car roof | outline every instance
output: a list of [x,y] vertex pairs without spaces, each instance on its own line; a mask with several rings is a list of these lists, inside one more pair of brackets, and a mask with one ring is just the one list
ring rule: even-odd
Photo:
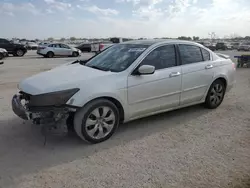
[[178,44],[182,43],[180,44],[197,44],[195,45],[199,44],[191,41],[180,40],[174,39],[146,39],[144,40],[134,40],[123,42],[123,44],[135,44],[148,45],[152,46],[151,45],[163,44],[167,43],[165,44],[171,43]]

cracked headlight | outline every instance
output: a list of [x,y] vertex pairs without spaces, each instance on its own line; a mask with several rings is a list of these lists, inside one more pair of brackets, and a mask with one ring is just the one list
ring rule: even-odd
[[81,89],[78,88],[73,88],[75,89],[71,89],[60,91],[48,93],[38,95],[34,95],[30,96],[30,100],[28,105],[31,106],[60,106],[66,104],[69,99],[76,93]]

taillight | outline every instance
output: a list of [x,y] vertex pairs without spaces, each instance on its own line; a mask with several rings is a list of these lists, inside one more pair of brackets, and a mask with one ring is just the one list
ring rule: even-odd
[[236,66],[234,62],[232,64],[233,69],[236,69]]
[[101,51],[104,47],[104,45],[102,44],[99,45],[99,50]]

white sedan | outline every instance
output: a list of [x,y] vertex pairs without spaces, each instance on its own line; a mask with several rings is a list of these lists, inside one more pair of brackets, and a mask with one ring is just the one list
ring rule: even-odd
[[38,46],[37,50],[37,54],[41,55],[45,57],[51,58],[55,56],[67,56],[76,57],[80,55],[81,53],[82,52],[78,49],[73,47],[71,47],[65,44],[59,43],[51,43],[53,44],[46,45],[42,45]]
[[52,70],[35,75],[24,80],[19,85],[20,94],[14,95],[12,102],[12,108],[15,114],[24,119],[43,124],[60,122],[65,119],[69,127],[73,128],[79,137],[91,143],[99,143],[111,137],[120,123],[126,122],[147,116],[193,105],[203,103],[205,107],[212,109],[217,108],[222,103],[225,93],[231,89],[235,82],[235,65],[228,57],[221,54],[218,55],[202,45],[192,42],[176,40],[142,40],[138,41],[131,41],[115,45],[105,50],[96,56],[87,61],[77,61],[63,65]]

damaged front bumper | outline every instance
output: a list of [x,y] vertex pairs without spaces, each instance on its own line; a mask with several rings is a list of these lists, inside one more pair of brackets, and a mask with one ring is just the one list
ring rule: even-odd
[[21,94],[19,95],[14,95],[12,99],[12,109],[15,114],[19,117],[25,120],[32,120],[34,124],[55,124],[62,121],[67,119],[70,113],[74,112],[78,109],[77,108],[70,106],[65,105],[59,106],[33,106],[29,106],[29,101]]

